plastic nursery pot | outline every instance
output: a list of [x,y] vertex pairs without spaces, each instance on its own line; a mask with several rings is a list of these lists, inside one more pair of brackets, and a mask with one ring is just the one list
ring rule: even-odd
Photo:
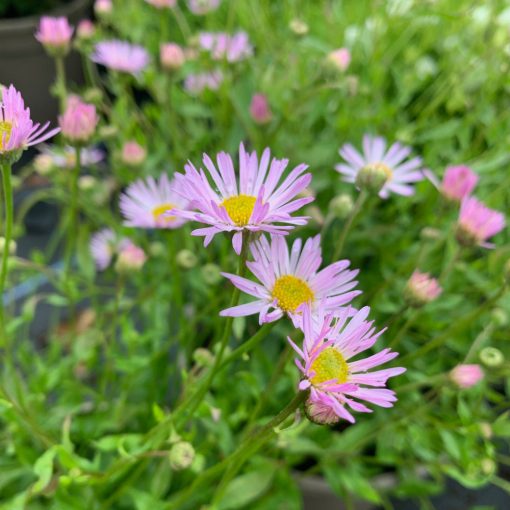
[[[0,19],[0,83],[6,85],[12,84],[22,92],[26,104],[30,107],[33,121],[41,122],[51,120],[55,121],[58,111],[58,101],[51,96],[49,90],[55,80],[55,67],[53,61],[45,52],[42,46],[34,37],[41,16],[32,16],[15,19]],[[47,14],[55,16],[66,16],[73,25],[90,14],[92,0],[73,0]],[[65,60],[67,79],[69,83],[79,83],[83,81],[80,57],[72,51]]]

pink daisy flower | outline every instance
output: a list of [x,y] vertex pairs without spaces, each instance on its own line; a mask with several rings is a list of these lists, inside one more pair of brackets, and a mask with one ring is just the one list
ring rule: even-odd
[[442,182],[439,182],[436,176],[431,171],[426,171],[425,174],[435,187],[448,199],[454,201],[459,202],[466,197],[470,196],[477,184],[479,179],[478,175],[469,167],[464,165],[455,166],[447,167]]
[[491,237],[500,232],[505,226],[505,217],[501,212],[490,209],[474,197],[467,197],[462,200],[456,232],[457,239],[462,244],[470,246],[477,245],[487,248],[491,248],[495,245],[485,242]]
[[439,284],[438,280],[434,278],[428,273],[423,273],[418,270],[415,270],[407,283],[405,293],[408,300],[412,306],[422,306],[436,299],[441,294],[443,289]]
[[460,388],[465,389],[469,388],[475,385],[484,378],[484,372],[478,364],[459,364],[453,369],[451,371],[449,375],[451,380]]
[[345,182],[355,183],[361,170],[367,171],[378,171],[384,174],[385,181],[379,193],[380,198],[388,198],[390,192],[407,196],[414,194],[414,189],[410,184],[423,180],[422,158],[416,157],[406,160],[412,149],[395,142],[387,151],[385,138],[367,135],[363,136],[363,154],[359,153],[351,144],[345,144],[339,152],[346,162],[335,166],[336,170],[342,175]]
[[71,39],[74,31],[74,29],[65,17],[57,17],[43,16],[40,21],[37,33],[35,34],[35,38],[51,53],[64,55],[69,51]]
[[61,128],[55,128],[49,131],[45,132],[49,125],[49,121],[41,126],[38,122],[34,124],[30,117],[30,109],[26,108],[21,95],[12,84],[8,88],[4,87],[0,88],[2,94],[0,105],[0,161],[6,160],[12,162],[20,158],[21,152],[28,147],[42,142],[50,138],[59,132]]
[[367,306],[360,310],[349,320],[348,310],[344,310],[338,318],[324,315],[322,309],[318,322],[313,320],[311,308],[307,304],[303,309],[301,329],[304,333],[303,348],[298,347],[289,337],[289,342],[301,359],[296,359],[296,364],[304,377],[299,384],[299,390],[310,390],[310,395],[306,406],[309,417],[319,423],[333,423],[342,418],[352,423],[356,421],[348,409],[359,412],[373,412],[359,400],[383,407],[392,407],[396,399],[395,393],[385,387],[388,379],[403,373],[407,369],[399,367],[368,372],[369,369],[379,366],[395,358],[399,354],[387,348],[368,357],[352,361],[354,356],[372,347],[384,330],[376,332],[372,321],[366,321],[370,310]]
[[146,180],[141,179],[130,185],[120,198],[120,210],[125,219],[124,225],[141,228],[151,228],[174,229],[179,227],[186,221],[182,218],[166,214],[164,214],[173,209],[177,208],[185,210],[187,207],[187,203],[175,190],[175,182],[170,181],[166,174],[162,174],[158,180],[148,176]]
[[322,259],[319,235],[309,239],[303,244],[301,239],[295,240],[290,251],[283,236],[272,236],[270,243],[265,236],[250,245],[253,261],[248,261],[247,266],[258,279],[260,284],[233,274],[221,273],[227,278],[240,290],[257,298],[256,301],[224,310],[219,314],[223,316],[244,316],[258,313],[260,323],[275,321],[287,313],[295,324],[301,314],[300,306],[308,302],[314,312],[319,308],[326,312],[334,312],[351,302],[362,291],[352,291],[358,282],[353,280],[359,271],[347,269],[351,263],[347,260],[338,261],[319,271]]
[[[239,179],[237,178],[231,156],[223,152],[216,155],[218,170],[209,156],[204,153],[203,162],[214,183],[214,189],[203,170],[198,171],[190,161],[185,167],[185,174],[176,174],[176,179],[179,185],[179,192],[189,201],[191,209],[198,209],[198,212],[190,211],[174,211],[173,214],[187,219],[204,223],[211,226],[193,231],[192,235],[205,236],[204,245],[208,245],[216,234],[223,232],[235,232],[232,240],[235,253],[240,254],[242,246],[243,231],[256,232],[265,232],[284,235],[296,225],[305,225],[308,218],[300,216],[294,217],[291,214],[312,201],[313,197],[295,198],[311,182],[311,174],[305,173],[308,165],[300,164],[280,183],[283,174],[288,164],[288,160],[270,159],[270,149],[265,149],[259,161],[256,152],[247,153],[241,143],[239,153]],[[287,225],[275,225],[283,223]]]
[[115,71],[125,72],[130,74],[137,75],[143,71],[149,64],[149,53],[141,46],[137,45],[133,45],[127,42],[118,40],[110,40],[97,43],[95,50],[91,56],[91,60],[106,67]]
[[213,90],[218,90],[224,79],[222,72],[218,70],[213,71],[188,75],[185,79],[184,84],[185,90],[194,95],[198,95],[206,89]]
[[253,53],[253,49],[249,41],[248,35],[244,32],[238,32],[231,36],[225,33],[220,33],[204,32],[199,35],[199,44],[202,49],[210,53],[212,60],[219,60],[225,59],[229,62],[235,62],[243,60],[250,57]]

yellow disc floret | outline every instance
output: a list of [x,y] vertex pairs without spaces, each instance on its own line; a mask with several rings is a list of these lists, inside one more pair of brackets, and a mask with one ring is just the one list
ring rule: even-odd
[[12,129],[12,125],[10,122],[6,121],[0,121],[0,149],[1,149],[5,146],[3,145],[8,143],[11,135]]
[[305,281],[293,275],[285,275],[278,278],[276,281],[272,291],[272,295],[277,301],[279,308],[286,312],[294,312],[302,304],[306,302],[313,301],[314,297],[314,293]]
[[380,162],[375,162],[377,163],[372,163],[368,165],[368,167],[376,171],[383,172],[386,176],[387,180],[391,179],[393,175],[393,171],[392,170],[389,166],[384,163]]
[[163,214],[175,208],[174,204],[169,203],[165,203],[157,206],[152,211],[153,217],[156,222],[163,222],[167,223],[175,220],[175,216],[168,216]]
[[256,197],[243,194],[230,197],[224,200],[220,205],[224,207],[231,220],[238,226],[244,226],[248,225],[250,219],[256,202]]
[[327,381],[334,380],[341,384],[346,383],[348,376],[348,365],[343,356],[335,347],[328,347],[318,355],[311,365],[310,369],[315,372],[315,375],[309,380],[316,385]]

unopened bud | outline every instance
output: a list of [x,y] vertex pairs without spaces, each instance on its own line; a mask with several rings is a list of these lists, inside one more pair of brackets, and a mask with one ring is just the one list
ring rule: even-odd
[[147,153],[144,147],[143,147],[135,141],[131,140],[124,143],[121,154],[121,158],[122,162],[128,165],[133,166],[137,166],[143,163],[146,159]]
[[50,174],[54,167],[52,159],[50,155],[46,154],[39,154],[34,158],[33,163],[34,170],[40,175],[43,176]]
[[136,245],[132,244],[129,244],[122,249],[119,254],[115,266],[115,270],[119,273],[127,273],[140,270],[144,264],[147,258],[144,251]]
[[471,387],[478,383],[485,376],[480,366],[476,364],[460,364],[453,369],[450,373],[450,378],[459,388],[466,389]]
[[193,359],[198,366],[203,367],[207,367],[211,366],[214,362],[215,358],[213,354],[208,349],[204,348],[197,348],[193,353]]
[[333,214],[335,218],[341,219],[345,219],[350,215],[352,211],[354,206],[354,202],[351,196],[347,194],[340,194],[332,199],[329,205],[329,211]]
[[356,179],[356,186],[362,190],[365,190],[372,194],[378,194],[381,190],[387,181],[392,175],[392,171],[388,166],[382,163],[374,163],[364,166],[358,173]]
[[206,283],[210,285],[215,285],[219,283],[222,279],[220,269],[218,266],[212,263],[208,263],[203,266],[201,271],[203,278]]
[[293,19],[289,24],[290,29],[297,35],[298,35],[302,36],[307,34],[309,30],[309,26],[303,21],[298,19]]
[[314,423],[321,425],[332,425],[338,422],[340,419],[334,411],[332,407],[322,402],[318,399],[314,400],[311,396],[307,401],[304,407],[307,418]]
[[504,363],[505,359],[503,353],[498,349],[494,347],[489,346],[482,349],[479,354],[479,358],[484,365],[488,367],[493,368],[500,366]]
[[508,315],[506,311],[504,309],[500,308],[496,308],[492,310],[491,315],[492,322],[498,327],[503,327],[507,325],[508,323]]
[[166,70],[170,71],[174,71],[179,69],[185,64],[186,58],[183,49],[178,45],[174,43],[165,43],[160,45],[160,58],[161,66]]
[[437,279],[431,277],[429,273],[423,273],[417,270],[415,270],[408,281],[404,292],[404,296],[408,304],[413,307],[418,308],[434,300],[442,293],[442,289]]
[[176,255],[176,261],[179,266],[184,269],[189,269],[193,268],[197,265],[198,261],[198,257],[190,250],[185,249],[179,251]]
[[170,451],[169,455],[169,459],[171,468],[177,471],[187,469],[192,463],[195,457],[195,451],[193,447],[190,443],[182,441],[184,442],[179,442],[173,445]]
[[481,460],[481,468],[482,472],[486,475],[490,475],[494,473],[496,470],[496,464],[493,459],[487,458]]

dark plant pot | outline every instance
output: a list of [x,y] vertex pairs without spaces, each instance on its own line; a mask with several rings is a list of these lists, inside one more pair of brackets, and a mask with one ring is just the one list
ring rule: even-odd
[[[40,17],[35,16],[15,19],[0,19],[0,83],[6,85],[13,84],[22,94],[26,103],[30,107],[33,120],[40,122],[48,120],[55,121],[58,111],[58,103],[50,94],[49,90],[55,80],[55,66],[51,59],[45,52],[42,46],[34,37]],[[75,0],[51,12],[51,15],[68,17],[71,24],[75,25],[79,20],[89,16],[91,8],[91,0]],[[72,52],[66,59],[66,71],[69,82],[78,83],[83,81],[80,57]]]

